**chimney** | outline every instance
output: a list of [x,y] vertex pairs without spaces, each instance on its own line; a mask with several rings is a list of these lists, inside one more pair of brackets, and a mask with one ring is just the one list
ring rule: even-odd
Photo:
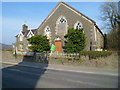
[[23,26],[22,24],[22,32],[26,32],[28,30],[28,26],[24,24]]

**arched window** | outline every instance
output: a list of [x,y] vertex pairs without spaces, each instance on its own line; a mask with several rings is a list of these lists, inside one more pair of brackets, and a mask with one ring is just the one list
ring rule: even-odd
[[51,39],[51,31],[49,26],[46,26],[44,30],[44,35],[46,35],[48,39]]
[[59,22],[61,23],[65,23],[67,21],[63,18],[62,19],[61,17]]
[[57,24],[64,23],[68,22],[67,21],[65,17],[62,16],[61,15],[57,21]]
[[63,16],[61,16],[57,19],[56,24],[56,29],[55,32],[56,30],[56,35],[63,35],[67,34],[67,19]]
[[83,28],[82,23],[78,21],[77,21],[74,26],[74,29],[79,29]]
[[49,26],[46,26],[44,30],[44,33],[45,35],[50,34],[51,31]]

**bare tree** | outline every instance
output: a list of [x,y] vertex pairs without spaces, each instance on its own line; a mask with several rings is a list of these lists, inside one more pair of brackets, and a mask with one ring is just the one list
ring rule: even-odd
[[118,35],[119,28],[117,27],[119,27],[118,20],[119,15],[118,12],[118,8],[117,10],[118,3],[114,2],[104,2],[106,3],[102,4],[100,8],[101,12],[101,17],[100,15],[101,20],[105,22],[104,27],[105,25],[105,29],[106,29],[108,33],[107,34],[107,49],[118,50],[118,46],[119,48],[118,43],[118,38],[119,40]]
[[113,2],[104,2],[106,3],[102,4],[100,8],[101,12],[101,17],[100,15],[101,20],[102,20],[106,23],[104,24],[106,29],[108,30],[112,30],[112,29],[116,28],[117,25],[116,24],[118,14],[117,11],[117,3]]

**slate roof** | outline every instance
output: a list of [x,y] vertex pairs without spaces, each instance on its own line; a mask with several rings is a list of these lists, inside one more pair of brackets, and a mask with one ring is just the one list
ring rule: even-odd
[[[33,29],[31,30],[27,30],[27,31],[21,33],[25,36],[23,37],[27,37],[28,33],[31,31],[33,31],[31,32],[35,35],[37,35],[37,29]],[[17,38],[18,35],[20,34],[16,35]]]
[[37,29],[33,29],[31,30],[35,36],[36,34],[37,36]]

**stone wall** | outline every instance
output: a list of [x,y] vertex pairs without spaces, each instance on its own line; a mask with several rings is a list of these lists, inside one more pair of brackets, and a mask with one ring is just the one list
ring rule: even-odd
[[[47,64],[52,64],[67,65],[79,66],[92,67],[102,68],[111,69],[118,69],[118,60],[120,56],[119,57],[117,53],[115,53],[111,55],[106,57],[103,57],[95,59],[90,59],[90,61],[88,56],[81,56],[80,58],[76,58],[76,60],[75,60],[71,58],[69,58],[69,59],[64,56],[61,57],[61,56],[54,55],[54,56],[47,54],[49,56],[47,56]],[[32,57],[26,56],[17,56],[17,58],[15,58],[15,57],[12,53],[11,51],[3,51],[2,53],[2,57],[0,57],[0,59],[4,62],[10,62],[8,61],[13,62],[17,62],[28,61],[37,62],[41,62],[40,58],[38,55],[37,58],[30,56]],[[46,63],[46,62],[43,62],[44,61],[42,58],[42,62],[42,63]]]
[[49,62],[48,60],[49,64],[55,64],[70,65],[80,66],[91,67],[103,68],[112,69],[118,69],[118,55],[119,54],[115,53],[111,55],[106,57],[102,57],[95,59],[90,59],[89,56],[80,56],[80,58],[78,57],[67,57],[69,56],[65,57],[67,56],[63,56],[57,55],[59,56],[55,55],[51,55],[49,58]]
[[[57,25],[56,23],[58,19],[62,16],[63,18],[64,16],[67,21],[67,29],[72,28],[74,28],[75,23],[78,21],[79,21],[81,22],[84,29],[84,31],[86,38],[86,45],[85,50],[89,50],[88,51],[90,50],[90,43],[91,41],[93,46],[92,47],[93,49],[91,50],[95,50],[95,46],[94,43],[95,45],[94,37],[95,39],[94,26],[95,28],[94,22],[91,21],[85,17],[86,16],[76,14],[74,11],[69,8],[67,8],[68,6],[66,8],[65,4],[63,5],[64,4],[60,4],[59,8],[57,8],[55,12],[51,15],[50,16],[49,18],[45,19],[45,20],[40,26],[38,29],[38,34],[44,35],[44,30],[46,26],[49,26],[51,30],[51,40],[53,43],[56,36],[57,36],[56,33],[56,27],[57,29],[56,25]],[[60,35],[61,38],[64,38],[64,34],[61,35],[63,36]],[[62,30],[63,33],[64,30],[60,29],[59,29],[58,33],[59,32],[61,32],[60,30]]]

